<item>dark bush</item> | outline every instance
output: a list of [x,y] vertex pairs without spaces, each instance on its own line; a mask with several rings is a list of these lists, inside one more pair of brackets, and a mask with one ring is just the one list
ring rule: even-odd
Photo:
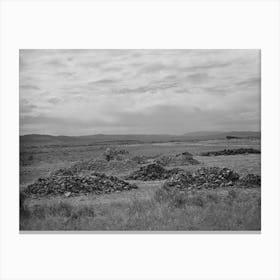
[[226,149],[219,151],[213,151],[205,152],[201,153],[201,156],[212,156],[229,155],[246,154],[258,154],[262,153],[258,150],[251,148],[241,148],[237,149]]

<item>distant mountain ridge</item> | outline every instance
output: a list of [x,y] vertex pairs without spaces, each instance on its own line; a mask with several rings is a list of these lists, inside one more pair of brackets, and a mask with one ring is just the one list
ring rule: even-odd
[[228,136],[245,137],[254,137],[258,138],[261,136],[261,132],[255,131],[229,131],[225,132],[217,131],[200,131],[196,132],[193,132],[185,133],[184,136],[200,137],[203,136],[224,136],[224,137]]
[[92,143],[100,143],[104,142],[106,143],[110,142],[131,143],[159,142],[182,141],[205,140],[220,139],[224,139],[228,136],[231,136],[243,138],[261,138],[261,132],[247,131],[233,131],[229,132],[207,131],[200,131],[198,132],[194,132],[186,133],[182,135],[154,134],[156,135],[142,134],[119,134],[121,135],[113,134],[100,134],[81,136],[64,136],[62,135],[58,136],[39,134],[31,134],[20,136],[20,142],[23,143],[52,144],[75,143],[75,142],[80,143],[80,142],[85,143],[87,142]]

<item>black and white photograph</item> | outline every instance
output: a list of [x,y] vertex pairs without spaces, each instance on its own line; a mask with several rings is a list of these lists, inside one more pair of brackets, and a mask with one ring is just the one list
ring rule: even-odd
[[190,231],[261,231],[261,225],[261,53],[260,49],[20,49],[19,55],[20,171],[20,231],[161,231],[165,232]]
[[280,83],[280,0],[214,0],[100,1],[66,0],[60,1],[0,0],[0,279],[11,280],[114,280],[280,280],[280,274]]

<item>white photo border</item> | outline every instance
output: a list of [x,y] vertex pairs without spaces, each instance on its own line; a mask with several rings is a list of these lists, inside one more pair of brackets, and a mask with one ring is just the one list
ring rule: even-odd
[[[280,154],[279,145],[280,141],[279,54],[279,1],[268,0],[222,1],[203,0],[192,1],[45,1],[6,0],[1,2],[1,58],[1,97],[0,102],[1,140],[0,239],[0,279],[6,279],[184,279],[280,279],[280,215],[279,186]],[[19,234],[19,119],[18,70],[19,49],[144,49],[261,49],[262,57],[262,229],[260,234],[77,234]]]

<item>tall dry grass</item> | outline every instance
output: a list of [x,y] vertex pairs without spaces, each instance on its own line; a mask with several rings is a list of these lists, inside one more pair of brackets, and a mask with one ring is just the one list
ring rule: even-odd
[[20,225],[20,230],[96,230],[105,231],[109,230],[118,231],[133,231],[137,230],[144,231],[148,231],[152,230],[161,231],[220,230],[232,230],[236,231],[245,230],[261,230],[261,205],[260,192],[252,192],[240,189],[233,189],[219,193],[215,191],[183,192],[179,192],[167,193],[164,189],[159,189],[151,199],[133,199],[126,203],[111,202],[110,204],[103,204],[92,206],[76,206],[64,201],[51,205],[43,204],[25,208],[21,214]]

